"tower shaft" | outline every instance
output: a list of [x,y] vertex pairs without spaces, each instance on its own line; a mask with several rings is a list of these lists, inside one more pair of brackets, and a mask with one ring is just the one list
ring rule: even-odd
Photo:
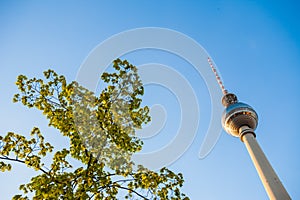
[[272,167],[259,145],[255,137],[255,134],[253,130],[247,126],[242,126],[240,129],[241,140],[243,141],[246,147],[260,178],[268,195],[271,200],[287,200],[291,199],[289,195]]

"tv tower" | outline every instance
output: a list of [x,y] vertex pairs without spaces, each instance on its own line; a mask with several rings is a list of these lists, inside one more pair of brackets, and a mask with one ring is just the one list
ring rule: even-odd
[[229,134],[240,139],[245,145],[256,169],[261,180],[268,195],[271,200],[287,200],[291,199],[291,198],[282,184],[280,180],[259,145],[256,139],[256,135],[254,131],[256,129],[258,121],[258,116],[254,109],[250,106],[244,103],[238,102],[237,96],[232,93],[228,93],[223,84],[217,72],[212,63],[211,59],[208,56],[208,61],[215,75],[224,96],[222,98],[222,104],[224,105],[225,109],[222,116],[222,125],[225,131]]

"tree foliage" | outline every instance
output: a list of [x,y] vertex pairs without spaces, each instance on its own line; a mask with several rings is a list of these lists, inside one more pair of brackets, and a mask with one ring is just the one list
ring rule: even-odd
[[[163,168],[159,171],[152,171],[140,165],[136,166],[131,160],[132,154],[140,150],[142,146],[142,141],[135,137],[135,130],[141,128],[142,124],[150,121],[148,106],[141,107],[141,97],[145,91],[137,72],[137,68],[125,61],[118,59],[113,62],[114,73],[103,73],[101,77],[106,87],[98,96],[81,86],[76,82],[67,83],[66,79],[52,70],[45,71],[43,79],[33,78],[29,79],[23,75],[18,76],[16,84],[20,92],[14,96],[13,101],[20,102],[30,108],[35,108],[41,111],[48,120],[50,126],[59,130],[63,136],[69,139],[69,146],[54,152],[54,148],[50,143],[46,142],[39,128],[34,127],[31,132],[31,137],[27,138],[20,134],[10,132],[4,137],[0,136],[0,168],[1,172],[10,171],[14,162],[22,163],[27,167],[41,172],[28,183],[20,185],[21,195],[15,195],[12,199],[28,199],[28,193],[35,199],[150,199],[189,199],[179,191],[183,183],[182,173],[176,174],[167,168]],[[80,164],[72,167],[72,160],[78,160]],[[45,161],[50,155],[52,158],[50,164]]]

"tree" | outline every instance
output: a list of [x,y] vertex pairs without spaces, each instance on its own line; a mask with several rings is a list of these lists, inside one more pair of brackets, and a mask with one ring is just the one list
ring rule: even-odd
[[[11,170],[13,162],[21,163],[25,166],[41,172],[40,174],[32,178],[29,183],[20,185],[21,195],[15,195],[12,199],[28,199],[28,194],[33,195],[33,199],[115,199],[119,198],[132,199],[188,199],[180,190],[183,183],[183,177],[181,173],[177,174],[166,168],[156,172],[148,169],[140,165],[136,166],[131,160],[132,154],[140,150],[142,146],[142,141],[135,137],[135,130],[141,128],[142,124],[150,121],[148,106],[141,107],[141,97],[145,91],[137,72],[137,68],[125,61],[118,59],[113,62],[114,73],[103,73],[101,77],[106,87],[98,96],[81,86],[76,82],[67,83],[66,79],[52,70],[44,71],[45,79],[29,78],[23,75],[18,76],[16,84],[20,92],[14,96],[13,101],[20,102],[30,108],[38,108],[49,121],[49,125],[59,130],[63,136],[68,138],[70,146],[53,152],[54,148],[50,143],[44,141],[44,137],[39,128],[34,127],[31,132],[31,139],[19,134],[10,132],[4,137],[0,136],[0,170],[4,172]],[[81,162],[75,166],[72,166],[72,159]],[[51,161],[46,163],[48,156],[52,157]]]

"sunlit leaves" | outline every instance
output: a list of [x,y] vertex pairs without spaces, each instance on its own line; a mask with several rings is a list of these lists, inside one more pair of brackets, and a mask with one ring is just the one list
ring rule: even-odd
[[[42,164],[40,163],[41,157],[45,156],[47,152],[51,152],[53,148],[49,143],[44,143],[44,138],[37,127],[32,130],[31,135],[34,136],[30,139],[26,139],[24,136],[11,132],[9,132],[5,137],[0,140],[1,145],[0,152],[0,159],[9,159],[12,161],[16,161],[21,162],[25,164],[29,167],[33,168],[36,170],[42,169]],[[11,166],[10,165],[6,166],[2,164],[1,170],[2,169],[10,170]]]
[[3,172],[12,170],[11,169],[11,164],[8,164],[1,161],[0,164],[0,170]]
[[[125,60],[116,59],[113,63],[114,73],[103,73],[101,77],[105,85],[105,89],[98,95],[81,86],[76,82],[67,83],[66,79],[52,70],[45,71],[43,79],[34,78],[30,79],[23,75],[18,76],[16,84],[20,92],[14,96],[13,101],[20,102],[30,108],[37,108],[48,119],[49,125],[60,131],[63,136],[68,138],[70,143],[68,147],[53,152],[53,146],[45,141],[44,136],[38,128],[33,128],[29,138],[16,133],[10,132],[5,136],[0,138],[0,171],[11,171],[11,162],[18,162],[41,173],[31,179],[30,183],[22,184],[19,188],[25,195],[15,195],[13,199],[27,199],[26,194],[32,193],[34,199],[118,199],[124,192],[120,194],[120,190],[125,191],[125,196],[120,199],[188,199],[180,191],[183,181],[182,174],[176,174],[165,168],[156,173],[141,166],[135,166],[131,159],[132,154],[140,150],[143,142],[135,136],[135,130],[141,128],[143,124],[150,121],[149,110],[147,106],[141,108],[141,97],[144,93],[144,89],[136,68]],[[82,165],[75,167],[70,164],[74,159]],[[51,157],[51,162],[46,165],[45,156]]]

